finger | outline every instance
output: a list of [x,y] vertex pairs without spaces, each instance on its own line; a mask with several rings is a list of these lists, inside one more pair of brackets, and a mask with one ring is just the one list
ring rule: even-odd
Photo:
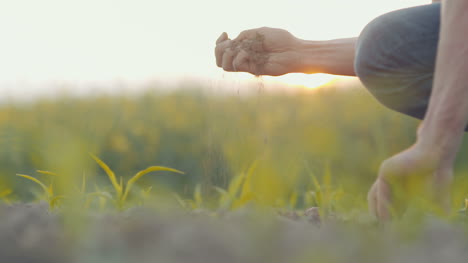
[[219,44],[225,41],[226,40],[228,40],[228,34],[225,32],[224,31],[216,41],[216,44]]
[[450,212],[450,189],[453,182],[453,169],[444,169],[440,168],[434,173],[433,178],[432,186],[433,188],[431,192],[433,195],[432,197],[434,201],[433,202],[437,205],[441,212],[448,215]]
[[215,52],[216,59],[216,63],[218,67],[222,67],[223,60],[223,56],[227,48],[228,48],[232,45],[232,41],[228,39],[216,45]]
[[222,68],[226,71],[234,71],[233,62],[233,60],[236,54],[235,53],[231,48],[227,48],[224,53],[222,57]]
[[377,211],[378,217],[380,221],[387,221],[392,218],[391,217],[391,210],[390,212],[391,206],[391,193],[390,186],[387,182],[382,179],[379,178],[378,181],[379,182],[377,186]]
[[377,218],[380,218],[378,217],[377,202],[377,184],[378,182],[376,180],[370,189],[367,197],[369,210],[371,214]]
[[238,52],[238,53],[235,57],[232,64],[233,64],[233,67],[234,71],[250,72],[250,58],[249,53],[244,50],[242,50]]

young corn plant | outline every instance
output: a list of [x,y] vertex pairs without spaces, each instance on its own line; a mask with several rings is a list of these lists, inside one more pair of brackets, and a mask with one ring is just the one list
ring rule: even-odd
[[83,203],[83,208],[85,209],[89,209],[93,200],[97,199],[99,203],[99,208],[102,212],[107,202],[107,200],[112,200],[112,196],[107,192],[101,190],[96,184],[94,186],[96,191],[92,192],[87,192],[87,183],[86,176],[87,175],[83,174],[81,186],[79,190],[79,192],[84,202]]
[[91,154],[91,156],[96,162],[105,172],[107,174],[110,181],[115,191],[115,195],[113,197],[114,202],[116,206],[119,210],[123,210],[127,201],[128,197],[133,185],[143,176],[151,172],[160,171],[168,171],[183,174],[185,173],[183,172],[172,168],[160,166],[151,166],[145,169],[138,172],[131,178],[126,182],[124,182],[122,176],[118,181],[116,176],[114,172],[100,159],[96,156]]
[[252,184],[252,178],[254,174],[255,169],[257,165],[258,161],[254,161],[248,168],[247,172],[243,172],[233,178],[229,184],[228,189],[226,190],[219,187],[215,187],[215,189],[220,194],[219,205],[220,210],[226,210],[235,209],[241,207],[245,205],[256,198]]
[[[53,185],[53,179],[51,182],[47,187],[46,184],[40,180],[34,177],[28,175],[22,174],[17,174],[17,176],[22,177],[31,181],[35,183],[41,187],[44,193],[44,197],[47,202],[49,205],[50,209],[52,209],[56,208],[59,203],[60,200],[64,198],[64,196],[60,195],[55,195]],[[54,176],[58,176],[58,175],[52,172],[40,170],[36,170],[40,174],[56,177]]]
[[331,172],[328,164],[327,166],[326,164],[323,176],[321,182],[317,178],[310,170],[309,172],[310,176],[312,185],[314,189],[306,193],[304,202],[305,204],[312,205],[320,209],[321,214],[326,214],[331,212],[335,210],[338,202],[344,194],[342,189],[335,189],[332,187]]
[[177,201],[181,208],[191,211],[199,209],[202,209],[204,206],[204,199],[202,195],[201,186],[202,185],[198,184],[195,187],[193,194],[193,199],[186,199],[182,198],[179,194],[174,194],[174,197],[176,201]]

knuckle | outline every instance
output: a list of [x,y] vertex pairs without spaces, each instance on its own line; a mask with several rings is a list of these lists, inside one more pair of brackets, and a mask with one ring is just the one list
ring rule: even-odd
[[228,72],[234,72],[234,70],[232,66],[225,65],[227,66],[223,67],[224,70]]
[[250,35],[253,29],[248,29],[250,30],[245,30],[241,32],[238,36],[238,38],[242,38],[247,36]]
[[386,159],[388,160],[383,161],[380,166],[379,171],[379,177],[382,178],[386,178],[393,175],[393,172],[392,163],[391,159]]

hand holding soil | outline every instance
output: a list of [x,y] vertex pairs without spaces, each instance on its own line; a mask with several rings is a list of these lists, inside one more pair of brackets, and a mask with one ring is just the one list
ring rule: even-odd
[[217,66],[222,68],[226,71],[237,72],[247,72],[256,75],[270,75],[274,76],[283,75],[294,71],[294,66],[300,57],[297,51],[300,44],[300,40],[287,31],[281,29],[262,27],[262,28],[247,30],[240,33],[238,37],[232,40],[228,36],[225,32],[217,39],[215,51]]

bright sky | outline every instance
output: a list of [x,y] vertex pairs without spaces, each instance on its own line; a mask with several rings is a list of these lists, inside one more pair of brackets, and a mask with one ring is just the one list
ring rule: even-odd
[[[232,37],[245,29],[264,26],[284,28],[300,38],[318,40],[357,36],[366,23],[380,14],[396,9],[431,2],[427,0],[302,0],[277,1],[273,0],[235,0],[231,1],[213,0],[68,0],[0,0],[0,84],[1,88],[58,80],[70,82],[107,81],[121,80],[142,81],[149,79],[185,78],[198,77],[215,79],[223,77],[222,71],[216,67],[213,53],[215,40],[224,30]],[[287,81],[303,81],[304,77],[294,76],[283,79]],[[247,77],[243,74],[229,73],[230,78]]]

